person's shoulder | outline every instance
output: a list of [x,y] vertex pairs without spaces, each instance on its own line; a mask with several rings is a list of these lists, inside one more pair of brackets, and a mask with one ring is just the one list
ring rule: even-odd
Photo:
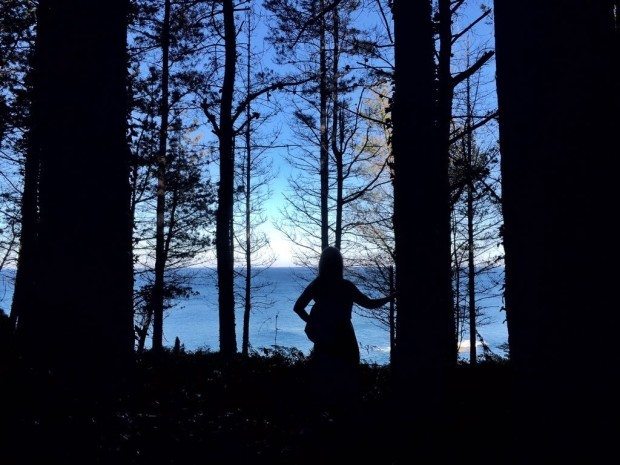
[[319,285],[319,278],[317,277],[310,281],[308,285],[307,284],[307,289],[311,290],[315,290]]
[[343,279],[343,285],[348,289],[352,291],[356,290],[357,288],[357,286],[351,281],[347,279]]

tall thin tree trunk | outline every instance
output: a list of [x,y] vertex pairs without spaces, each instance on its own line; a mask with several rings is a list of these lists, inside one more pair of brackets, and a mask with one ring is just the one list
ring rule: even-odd
[[342,112],[340,108],[339,95],[339,44],[340,26],[338,9],[336,6],[333,11],[333,27],[332,31],[333,43],[332,70],[331,74],[332,96],[332,152],[334,156],[334,162],[336,166],[336,207],[335,230],[334,246],[340,250],[342,241],[343,201],[343,189],[344,185],[343,172],[343,166],[342,139],[344,135],[343,130],[343,124],[341,124]]
[[617,320],[617,274],[610,273],[607,265],[618,261],[613,213],[618,203],[614,166],[618,112],[617,74],[613,68],[618,52],[614,36],[614,18],[608,3],[583,0],[544,2],[525,0],[518,3],[495,0],[495,14],[503,208],[505,223],[503,240],[506,254],[506,300],[511,360],[515,371],[515,401],[518,463],[603,463],[614,442],[611,433],[615,421],[610,406],[617,402],[616,325],[610,323]]
[[[249,330],[251,311],[252,306],[251,297],[252,258],[251,243],[251,227],[250,223],[251,219],[251,200],[250,196],[251,180],[251,166],[250,135],[249,122],[246,131],[246,144],[247,148],[246,159],[246,189],[245,209],[246,207],[245,218],[246,223],[245,232],[245,244],[246,250],[245,259],[246,263],[245,278],[245,285],[243,327],[242,354],[246,357],[249,353]],[[248,104],[248,114],[250,111]]]
[[454,300],[455,314],[455,338],[459,346],[462,338],[460,336],[461,320],[460,295],[461,263],[458,256],[457,239],[457,223],[454,211],[452,212],[452,239],[453,261]]
[[[454,88],[451,71],[452,47],[452,21],[451,0],[438,0],[438,18],[439,48],[437,70],[438,75],[437,112],[436,118],[438,150],[440,151],[440,157],[445,163],[449,163],[450,151],[450,134],[452,119],[452,112]],[[455,352],[457,343],[456,332],[458,326],[455,320],[452,324],[455,330]],[[456,304],[457,313],[459,310],[457,299]],[[451,212],[450,214],[450,224],[451,222]]]
[[335,119],[339,141],[339,148],[336,149],[336,187],[337,191],[336,200],[336,217],[335,240],[335,247],[341,249],[343,230],[344,191],[344,164],[342,147],[344,147],[344,110],[339,106],[335,109],[338,113]]
[[164,14],[161,35],[162,65],[160,115],[159,143],[157,161],[156,228],[155,267],[154,283],[152,293],[152,300],[151,304],[153,315],[153,349],[156,353],[163,349],[163,321],[164,299],[164,278],[166,259],[164,252],[165,235],[164,230],[165,224],[166,174],[169,116],[169,60],[170,38],[170,21],[171,7],[170,0],[164,0]]
[[403,0],[395,0],[393,5],[395,38],[395,91],[393,107],[393,148],[395,168],[394,189],[394,201],[396,257],[396,287],[399,294],[397,318],[397,330],[398,338],[395,365],[401,412],[414,425],[409,425],[401,438],[401,446],[405,446],[407,434],[413,432],[420,442],[416,453],[427,460],[436,451],[434,447],[440,443],[447,413],[445,402],[448,398],[449,376],[456,361],[456,349],[451,282],[450,208],[447,154],[437,135],[436,119],[440,113],[436,106],[434,49],[431,1],[410,2]]
[[[131,187],[130,214],[131,223],[130,226],[131,231],[135,230],[136,209],[138,201],[138,181],[139,165],[137,160],[132,160],[131,165],[130,185]],[[153,315],[152,306],[147,305],[145,318],[141,326],[134,326],[137,339],[136,350],[136,354],[139,355],[143,353],[149,328],[151,324]]]
[[[396,344],[396,336],[395,313],[395,303],[393,298],[389,304],[389,325],[390,335],[390,363],[394,362],[393,361]],[[394,268],[391,264],[388,269],[389,277],[389,285],[390,295],[393,295],[395,291]]]
[[474,367],[477,363],[477,351],[476,344],[477,340],[476,315],[476,306],[475,275],[476,273],[474,259],[474,249],[473,206],[473,195],[472,188],[468,185],[467,194],[467,212],[468,234],[468,306],[469,320],[470,364]]
[[[320,121],[320,198],[321,224],[321,248],[324,249],[329,246],[329,206],[328,202],[329,198],[329,139],[327,123],[328,113],[328,97],[327,68],[326,31],[325,18],[323,14],[320,20],[319,68],[319,85],[320,113],[319,117]],[[320,0],[320,11],[324,11],[325,5],[324,0]]]
[[[252,256],[251,243],[251,183],[252,179],[251,172],[252,168],[251,149],[251,105],[248,98],[248,103],[246,109],[246,115],[247,123],[245,133],[246,152],[245,169],[245,259],[246,263],[245,280],[244,312],[243,319],[242,354],[248,357],[250,344],[249,339],[249,328],[252,304],[251,299]],[[248,14],[247,57],[247,71],[246,75],[247,83],[247,94],[249,97],[251,86],[251,68],[250,64],[251,56],[251,10]]]
[[39,57],[34,85],[37,101],[36,124],[40,158],[39,213],[34,303],[27,315],[20,315],[20,338],[24,343],[26,358],[61,379],[65,387],[87,386],[92,390],[105,390],[118,383],[131,360],[133,336],[129,167],[130,154],[127,142],[127,69],[126,40],[128,3],[122,0],[112,0],[103,5],[97,2],[41,0],[39,4],[37,45]]
[[232,111],[236,66],[236,33],[234,13],[234,2],[230,0],[223,0],[223,15],[225,50],[224,74],[221,95],[219,127],[218,131],[220,163],[219,172],[220,176],[218,194],[218,207],[216,215],[216,245],[219,303],[220,351],[224,357],[231,357],[237,350],[235,327],[234,281],[234,264],[232,234],[234,181],[234,132],[232,116]]
[[469,78],[466,79],[466,100],[467,112],[465,128],[464,148],[467,161],[467,197],[466,201],[467,205],[467,234],[468,256],[468,299],[469,321],[470,343],[470,365],[477,365],[476,336],[476,302],[475,279],[476,273],[474,259],[475,261],[474,220],[474,210],[473,149],[472,145],[473,139],[473,134],[471,130],[472,122],[471,91]]

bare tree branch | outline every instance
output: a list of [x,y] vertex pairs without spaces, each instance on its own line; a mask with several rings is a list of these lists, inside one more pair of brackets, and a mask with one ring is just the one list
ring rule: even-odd
[[494,55],[495,51],[487,51],[480,56],[473,65],[464,71],[452,77],[452,86],[455,87],[459,84],[464,81],[469,77],[470,77],[474,74],[486,64]]
[[456,142],[464,137],[468,134],[485,125],[492,120],[496,119],[498,115],[498,111],[493,111],[488,115],[478,122],[472,125],[466,130],[455,131],[450,139],[450,145]]
[[466,27],[460,32],[453,35],[452,40],[452,44],[453,44],[469,31],[477,24],[485,18],[490,15],[490,14],[492,10],[488,9],[490,10],[487,10],[475,20]]

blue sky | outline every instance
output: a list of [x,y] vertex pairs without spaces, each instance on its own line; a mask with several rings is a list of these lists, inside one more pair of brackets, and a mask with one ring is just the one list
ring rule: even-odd
[[[291,173],[291,169],[285,158],[286,148],[274,148],[268,152],[272,158],[274,166],[278,169],[278,174],[271,184],[272,195],[265,205],[266,212],[270,220],[262,227],[270,239],[272,249],[277,258],[274,266],[294,266],[293,255],[293,246],[279,230],[272,224],[280,218],[280,211],[284,203],[283,195],[287,187],[287,179]],[[469,44],[471,50],[482,48],[492,48],[493,42],[493,31],[489,18],[476,26],[470,33],[455,45],[454,73],[463,68],[465,64],[460,57]],[[299,143],[289,129],[291,114],[286,110],[273,117],[269,124],[277,128],[281,133],[276,145],[294,144]],[[481,72],[482,92],[486,93],[484,106],[490,108],[495,107],[494,71],[493,61]],[[454,22],[453,29],[456,32],[480,15],[482,2],[475,0],[469,0],[462,8],[462,15]],[[255,30],[254,44],[261,48],[268,49],[268,45],[264,43],[266,35],[270,33],[268,27],[264,23]],[[361,29],[376,24],[377,19],[365,12],[357,17]],[[491,128],[479,136],[488,139],[487,143],[492,144],[496,138],[496,128]],[[269,62],[273,55],[268,51],[265,55],[264,66],[275,70],[277,66]]]
[[[291,130],[290,125],[293,120],[291,96],[285,93],[272,95],[272,103],[277,100],[282,105],[261,127],[257,136],[260,145],[274,145],[265,152],[271,160],[277,174],[270,183],[271,196],[264,205],[267,221],[260,227],[269,237],[272,251],[276,259],[274,266],[294,266],[293,252],[294,246],[275,225],[282,217],[281,210],[285,204],[284,195],[288,186],[288,178],[295,172],[286,160],[287,150],[295,150],[294,146],[302,143]],[[454,45],[453,74],[467,67],[464,56],[468,46],[473,52],[473,62],[481,49],[493,49],[493,30],[491,22],[488,17]],[[252,49],[263,54],[259,67],[279,73],[285,73],[285,69],[275,63],[275,56],[267,40],[271,31],[265,11],[257,24],[252,37]],[[493,59],[480,72],[481,113],[496,107],[494,76],[495,70]],[[478,0],[469,0],[461,8],[461,14],[455,20],[453,27],[454,32],[460,31],[481,13],[481,5],[487,4]],[[380,24],[379,16],[366,9],[355,18],[356,25],[363,30]],[[492,124],[478,132],[477,139],[490,146],[497,141],[497,127]],[[238,37],[238,43],[242,54],[246,43],[245,28]],[[252,108],[264,115],[270,111],[258,103]],[[206,127],[205,135],[210,144],[214,143],[210,128]],[[211,176],[217,181],[217,167],[211,165]],[[238,18],[240,26],[247,23],[242,22],[243,12]],[[236,86],[244,85],[239,78]],[[271,134],[278,133],[278,137],[274,139]],[[459,112],[455,104],[455,115]]]

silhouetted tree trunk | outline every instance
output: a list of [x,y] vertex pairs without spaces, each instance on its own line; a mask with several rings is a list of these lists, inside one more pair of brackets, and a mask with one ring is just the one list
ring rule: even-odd
[[[393,361],[396,343],[395,311],[395,301],[391,300],[389,304],[389,325],[390,347],[390,363],[394,362]],[[388,272],[389,280],[389,285],[390,295],[393,295],[395,293],[394,266],[389,266]]]
[[165,225],[166,173],[166,163],[169,117],[169,67],[170,31],[170,0],[165,0],[161,36],[162,63],[161,82],[161,91],[159,145],[157,157],[156,228],[156,239],[154,281],[152,295],[153,327],[153,350],[157,352],[161,351],[163,347],[163,321],[164,299],[164,278],[166,259],[164,252],[165,235],[164,230]]
[[447,398],[448,376],[456,361],[456,346],[451,291],[450,211],[448,171],[448,157],[439,140],[436,122],[439,113],[436,100],[433,32],[430,1],[409,2],[404,0],[394,0],[395,55],[395,90],[393,108],[394,194],[395,198],[394,213],[396,252],[396,288],[399,293],[397,319],[397,337],[395,368],[400,393],[401,413],[414,423],[414,436],[419,441],[417,453],[429,459],[434,444],[438,444],[444,420],[444,402]]
[[345,174],[344,157],[343,151],[345,134],[344,109],[340,107],[340,103],[337,103],[334,112],[334,122],[336,126],[334,130],[334,138],[337,138],[338,142],[334,144],[335,148],[334,152],[336,169],[336,214],[335,235],[334,246],[339,249],[341,248],[343,232],[343,213],[346,202],[344,195]]
[[344,131],[344,122],[339,100],[339,83],[340,25],[338,8],[335,8],[332,13],[333,18],[332,31],[333,43],[331,83],[332,89],[332,150],[336,172],[336,209],[334,246],[340,250],[342,241],[343,211],[344,203],[343,199],[344,179],[343,152],[342,154]]
[[460,278],[461,258],[457,241],[458,223],[455,212],[453,210],[451,219],[452,223],[452,247],[453,255],[452,253],[453,274],[454,278],[453,283],[453,294],[455,309],[455,337],[457,342],[457,346],[460,345],[461,339],[461,334],[460,330],[461,326],[461,313],[460,300],[461,298],[460,293],[461,289]]
[[34,80],[36,136],[41,167],[39,189],[40,208],[33,308],[20,317],[20,335],[26,356],[65,381],[66,386],[76,383],[97,383],[90,386],[102,389],[118,382],[120,373],[130,361],[133,347],[132,294],[132,265],[128,173],[129,153],[126,137],[126,61],[127,1],[111,0],[104,5],[98,2],[43,0],[39,2],[36,73]]
[[151,310],[145,317],[144,325],[140,326],[136,325],[137,340],[136,349],[136,353],[138,356],[142,354],[144,350],[148,334],[148,330],[152,322],[153,313]]
[[474,197],[473,150],[472,143],[473,135],[471,129],[471,91],[469,77],[467,80],[466,97],[467,115],[465,126],[465,131],[466,135],[463,141],[467,165],[466,209],[467,223],[468,278],[468,300],[469,322],[470,344],[470,364],[474,367],[477,363],[476,338],[476,298],[475,281],[476,273],[475,262],[474,213]]
[[618,262],[618,252],[614,246],[612,217],[618,201],[617,190],[613,190],[612,147],[617,146],[617,74],[611,71],[617,56],[612,9],[610,2],[583,0],[552,2],[495,0],[497,67],[505,229],[506,273],[506,300],[511,358],[518,383],[515,387],[518,441],[516,447],[521,463],[601,462],[612,443],[612,405],[617,402],[616,367],[617,326],[610,323],[617,312],[617,273],[610,272],[606,264]]
[[237,349],[235,331],[234,282],[234,266],[232,232],[233,210],[234,158],[234,125],[232,110],[236,65],[236,34],[234,14],[234,2],[230,0],[223,0],[223,15],[225,50],[224,76],[222,85],[218,136],[219,142],[219,168],[220,176],[218,194],[218,207],[216,217],[216,245],[219,300],[220,352],[227,357],[235,353]]
[[[327,63],[326,27],[325,14],[320,19],[319,68],[319,84],[320,140],[320,203],[321,225],[321,248],[322,250],[329,246],[329,179],[329,135],[327,126],[328,116],[328,102]],[[320,11],[324,11],[325,7],[324,0],[320,0]]]
[[251,195],[250,197],[252,179],[251,172],[251,158],[250,133],[251,129],[250,124],[251,106],[248,105],[247,113],[248,121],[246,131],[246,146],[247,152],[246,156],[245,177],[245,186],[247,190],[245,201],[245,258],[246,266],[244,278],[245,290],[243,323],[242,346],[242,352],[245,357],[249,354],[249,327],[252,304],[251,300],[252,270],[251,216]]
[[242,354],[248,357],[250,344],[249,339],[249,332],[250,318],[252,306],[251,298],[252,284],[252,250],[251,231],[252,227],[251,220],[252,167],[251,126],[252,115],[251,110],[250,92],[251,86],[251,18],[252,12],[250,11],[247,19],[248,23],[247,46],[247,67],[246,72],[248,104],[246,110],[245,142],[246,146],[245,175],[244,179],[246,192],[245,201],[245,262],[244,289],[244,308],[243,321],[242,344]]

